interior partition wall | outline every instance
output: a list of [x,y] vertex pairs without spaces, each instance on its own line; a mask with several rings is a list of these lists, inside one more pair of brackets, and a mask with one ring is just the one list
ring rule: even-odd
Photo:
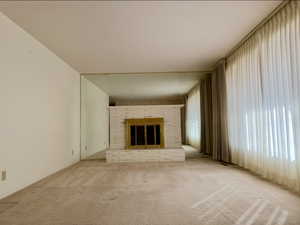
[[95,84],[84,76],[82,74],[81,79],[81,136],[81,160],[88,159],[103,159],[104,155],[103,151],[109,148],[109,109],[108,111],[109,103],[109,96]]

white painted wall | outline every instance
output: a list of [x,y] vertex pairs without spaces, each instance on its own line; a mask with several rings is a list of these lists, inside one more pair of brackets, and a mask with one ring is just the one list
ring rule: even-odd
[[109,140],[109,112],[108,108],[109,104],[109,96],[98,87],[90,81],[86,79],[82,75],[81,82],[81,140],[81,158],[84,159],[93,155],[94,155],[93,159],[98,157],[94,154],[108,148]]
[[118,106],[110,107],[110,149],[124,149],[126,145],[125,123],[125,119],[140,118],[164,118],[164,128],[165,148],[178,148],[182,146],[181,139],[181,114],[180,109],[184,105],[146,105],[142,106],[141,105],[137,106]]
[[7,179],[0,182],[0,199],[21,189],[45,177],[78,161],[80,154],[80,78],[79,73],[70,67],[31,36],[11,21],[4,15],[0,13],[0,96],[0,170],[7,170]]

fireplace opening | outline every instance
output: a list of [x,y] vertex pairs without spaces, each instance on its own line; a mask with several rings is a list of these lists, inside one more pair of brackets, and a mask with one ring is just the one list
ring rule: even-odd
[[164,147],[163,138],[163,118],[146,118],[144,119],[128,119],[126,120],[127,130],[127,142],[126,144],[127,148],[131,149],[152,148],[162,148]]

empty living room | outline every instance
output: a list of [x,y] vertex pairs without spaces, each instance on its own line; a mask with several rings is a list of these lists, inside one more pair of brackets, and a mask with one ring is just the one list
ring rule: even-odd
[[0,1],[0,225],[300,225],[300,0],[246,0],[150,1],[62,1]]

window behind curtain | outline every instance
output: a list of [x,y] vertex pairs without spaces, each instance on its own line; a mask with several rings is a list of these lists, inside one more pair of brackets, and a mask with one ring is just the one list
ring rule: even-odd
[[292,1],[286,7],[277,14],[262,28],[258,31],[236,52],[228,60],[226,79],[228,102],[229,138],[233,162],[256,172],[279,183],[284,184],[300,192],[300,5],[298,1]]
[[201,129],[200,123],[201,125],[200,118],[200,87],[198,84],[188,95],[187,101],[186,104],[186,129],[187,143],[192,146],[198,149],[200,149],[200,142],[201,136],[200,138],[201,132],[200,133]]

